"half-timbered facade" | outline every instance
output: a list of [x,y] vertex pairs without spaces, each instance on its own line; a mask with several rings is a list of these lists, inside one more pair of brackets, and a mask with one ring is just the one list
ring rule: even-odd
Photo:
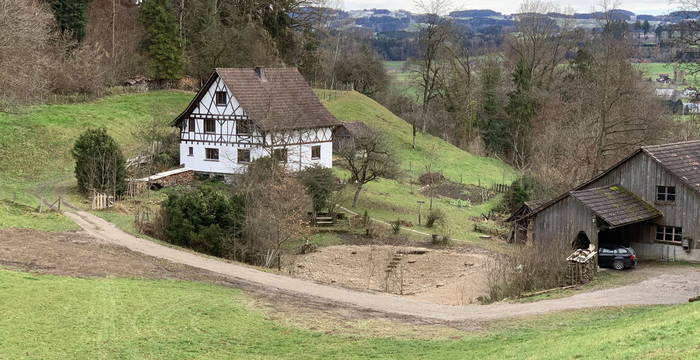
[[525,228],[527,241],[541,242],[556,241],[569,243],[576,246],[574,242],[582,231],[591,243],[598,245],[608,243],[632,246],[641,257],[674,260],[700,261],[700,140],[679,143],[650,146],[644,146],[601,174],[554,199],[538,206],[513,220],[521,228]]
[[339,123],[323,106],[296,68],[257,68],[216,69],[207,82],[183,113],[177,117],[173,124],[180,129],[180,162],[185,167],[201,173],[216,174],[233,174],[243,172],[247,163],[264,156],[273,156],[292,170],[299,170],[315,164],[332,168],[332,150],[333,130]]

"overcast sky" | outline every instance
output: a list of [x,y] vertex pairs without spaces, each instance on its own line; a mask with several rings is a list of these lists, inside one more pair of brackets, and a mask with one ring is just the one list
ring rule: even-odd
[[[674,2],[667,0],[623,0],[617,8],[628,10],[640,14],[665,14],[678,8]],[[462,6],[454,6],[458,9],[490,9],[508,14],[517,12],[519,7],[520,1],[516,0],[472,0],[462,1],[456,0],[455,3]],[[413,0],[343,0],[344,10],[379,8],[415,10],[413,4]],[[576,12],[591,12],[600,1],[596,0],[554,0],[553,2],[563,9],[567,8],[571,8]]]

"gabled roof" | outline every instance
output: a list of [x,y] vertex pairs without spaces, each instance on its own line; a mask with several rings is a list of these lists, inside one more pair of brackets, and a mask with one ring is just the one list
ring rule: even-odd
[[645,146],[641,148],[649,155],[663,167],[677,177],[687,185],[696,191],[700,192],[700,141],[690,141],[661,145]]
[[662,215],[660,211],[623,187],[618,185],[613,185],[576,191],[572,191],[570,194],[577,199],[604,221],[612,228],[653,219]]
[[354,137],[359,137],[366,136],[372,132],[372,131],[368,126],[361,122],[342,122],[341,125],[343,127]]
[[547,203],[547,200],[531,200],[523,203],[523,205],[514,211],[505,221],[510,222],[521,219],[527,215],[534,210]]
[[[571,191],[579,190],[598,180],[625,163],[632,158],[641,153],[648,155],[662,167],[678,178],[682,182],[700,194],[700,140],[688,141],[658,145],[642,146],[603,172],[575,187]],[[531,216],[538,213],[568,196],[571,192],[567,191],[531,212],[526,216]]]
[[255,68],[217,68],[204,86],[183,113],[175,120],[176,124],[192,112],[208,89],[217,78],[221,78],[251,120],[262,130],[285,130],[322,127],[331,127],[339,124],[338,120],[326,110],[303,77],[296,68],[262,68],[264,76],[259,76]]

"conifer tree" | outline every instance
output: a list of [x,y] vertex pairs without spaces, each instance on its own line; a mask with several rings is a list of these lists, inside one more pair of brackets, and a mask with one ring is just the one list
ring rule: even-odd
[[510,137],[511,155],[514,165],[518,166],[526,164],[527,150],[527,140],[529,136],[530,122],[536,111],[536,103],[533,92],[532,79],[532,74],[527,65],[526,61],[522,59],[517,64],[512,75],[513,79],[514,89],[508,95],[509,100],[506,109],[509,119],[508,130]]
[[177,20],[171,8],[171,0],[146,0],[141,4],[140,19],[145,28],[145,32],[142,46],[148,57],[147,70],[152,77],[158,80],[175,80],[180,78],[183,72],[184,60],[180,46],[179,39]]
[[502,153],[507,146],[508,140],[507,129],[505,125],[506,118],[503,112],[503,106],[499,98],[498,92],[501,81],[501,73],[500,66],[495,59],[489,57],[483,65],[480,76],[482,101],[480,110],[478,116],[478,124],[480,133],[483,141],[488,151],[495,153]]
[[70,33],[75,40],[80,41],[84,38],[86,29],[87,19],[86,12],[87,0],[52,0],[51,5],[52,11],[61,31]]

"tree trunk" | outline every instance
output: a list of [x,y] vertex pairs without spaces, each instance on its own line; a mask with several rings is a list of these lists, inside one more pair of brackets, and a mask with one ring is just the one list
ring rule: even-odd
[[362,184],[358,184],[358,185],[355,192],[353,200],[352,207],[355,208],[361,191],[362,189]]
[[416,150],[416,136],[417,132],[416,123],[415,117],[412,123],[412,149]]

